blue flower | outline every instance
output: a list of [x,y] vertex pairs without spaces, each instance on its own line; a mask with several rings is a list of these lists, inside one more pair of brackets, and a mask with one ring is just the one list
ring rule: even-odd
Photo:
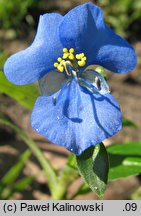
[[100,8],[91,3],[87,3],[77,7],[73,9],[64,16],[62,16],[56,13],[49,13],[44,15],[40,17],[37,33],[35,38],[33,42],[30,47],[22,51],[17,53],[9,58],[5,64],[4,69],[5,74],[8,80],[18,85],[22,85],[31,83],[38,80],[42,77],[48,72],[54,68],[54,63],[58,57],[58,56],[62,56],[62,49],[65,47],[70,48],[74,48],[77,53],[82,53],[84,52],[87,58],[87,65],[95,64],[100,65],[111,71],[119,73],[126,73],[132,70],[136,65],[136,55],[133,48],[123,39],[117,35],[111,30],[108,27],[104,22],[102,12]]
[[[31,123],[33,128],[40,134],[44,136],[53,143],[58,145],[63,146],[76,155],[80,155],[84,150],[93,145],[100,143],[105,139],[112,136],[120,130],[122,126],[122,121],[121,112],[118,104],[113,96],[109,94],[109,89],[104,78],[100,74],[95,71],[91,70],[87,70],[81,73],[74,71],[72,67],[67,63],[67,70],[70,74],[70,76],[66,76],[64,73],[60,73],[56,71],[51,71],[43,78],[39,82],[41,93],[42,96],[38,97],[33,110],[31,118]],[[56,87],[54,90],[54,86]]]
[[8,80],[18,85],[28,84],[38,80],[41,93],[36,102],[34,108],[31,118],[32,127],[39,133],[55,144],[63,146],[75,154],[80,155],[86,149],[101,142],[105,139],[112,136],[120,130],[122,123],[121,112],[118,104],[113,96],[109,94],[109,89],[107,83],[100,74],[93,70],[84,69],[91,64],[100,65],[111,71],[118,73],[127,73],[136,66],[137,60],[134,49],[123,39],[110,30],[104,22],[102,12],[100,8],[91,3],[86,3],[75,8],[69,12],[64,16],[54,13],[46,14],[40,17],[37,33],[33,42],[29,48],[15,54],[8,59],[4,66],[4,72]]

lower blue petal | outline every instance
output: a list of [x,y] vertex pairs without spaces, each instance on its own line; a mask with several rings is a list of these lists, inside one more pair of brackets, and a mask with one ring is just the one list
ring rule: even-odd
[[[117,102],[113,96],[109,94],[104,95],[96,94],[92,94],[88,91],[82,87],[81,88],[75,79],[71,82],[66,84],[62,89],[52,96],[47,97],[45,96],[41,96],[37,99],[31,118],[31,123],[33,128],[40,134],[44,136],[53,143],[58,145],[63,146],[74,154],[79,155],[86,149],[91,146],[95,146],[97,144],[102,142],[103,140],[112,136],[120,130],[122,126],[122,120],[120,108]],[[53,98],[56,97],[56,104],[53,103]]]

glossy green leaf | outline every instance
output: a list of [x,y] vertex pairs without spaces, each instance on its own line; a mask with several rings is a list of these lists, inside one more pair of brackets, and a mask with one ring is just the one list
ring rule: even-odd
[[98,196],[103,196],[104,192],[105,192],[108,176],[109,166],[109,162],[107,152],[104,145],[101,143],[102,144],[98,144],[94,147],[91,147],[84,152],[79,156],[76,157],[77,161],[77,165],[81,175],[84,179],[91,189],[91,190],[96,192]]
[[133,175],[137,175],[141,173],[141,143],[140,141],[138,142],[131,142],[124,144],[119,144],[111,145],[111,146],[107,148],[107,150],[109,154],[110,165],[109,180],[113,180],[115,179],[127,177]]
[[34,105],[35,101],[39,95],[38,87],[35,84],[23,86],[17,86],[8,81],[2,72],[0,72],[0,92],[3,93],[4,93],[17,101],[22,105],[27,108],[30,109],[32,109]]
[[141,141],[133,141],[131,142],[130,142],[122,144],[114,144],[108,147],[107,149],[108,153],[122,155],[128,155],[128,156],[130,155],[141,156]]

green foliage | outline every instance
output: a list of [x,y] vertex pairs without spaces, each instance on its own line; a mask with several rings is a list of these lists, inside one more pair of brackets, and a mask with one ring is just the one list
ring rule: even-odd
[[17,101],[22,105],[27,108],[30,109],[32,109],[34,105],[35,101],[37,98],[39,94],[38,87],[34,84],[23,86],[17,86],[8,81],[2,72],[0,72],[0,92],[3,93],[4,93]]
[[138,126],[133,122],[124,117],[122,119],[122,123],[123,127],[129,127],[134,128],[138,128]]
[[105,19],[108,24],[113,28],[115,29],[117,33],[124,37],[130,37],[133,32],[130,32],[130,26],[133,25],[134,22],[138,22],[138,28],[139,30],[141,15],[141,1],[139,0],[115,0],[99,0],[99,5],[104,9]]
[[8,57],[8,55],[3,52],[0,52],[0,72],[3,68],[3,66],[5,62]]
[[17,28],[22,24],[20,24],[23,18],[27,15],[28,9],[28,8],[32,6],[34,2],[34,0],[13,0],[15,1],[7,0],[0,0],[0,22],[2,27],[6,29],[11,28]]
[[[76,157],[78,168],[82,176],[91,189],[96,192],[99,196],[103,196],[103,195],[105,191],[108,177],[109,167],[109,162],[107,152],[103,144],[103,143],[96,145],[96,147],[92,147],[83,152],[81,155]],[[81,190],[80,191],[82,194]]]
[[38,160],[40,164],[48,178],[48,182],[51,192],[53,193],[55,192],[54,188],[56,187],[57,181],[57,176],[55,171],[50,163],[44,156],[34,141],[31,140],[24,132],[24,131],[15,125],[8,119],[5,116],[1,115],[0,116],[0,124],[3,125],[4,125],[10,128],[18,135],[21,140],[25,142],[25,143],[34,154]]
[[110,165],[109,179],[110,181],[115,179],[127,177],[131,175],[137,175],[141,173],[141,142],[139,141],[134,142],[136,141],[132,142],[131,142],[123,144],[118,144],[112,145],[109,147],[107,149],[109,157]]
[[39,91],[37,85],[35,84],[28,85],[22,86],[17,86],[8,81],[5,76],[1,70],[3,69],[3,65],[6,60],[8,56],[8,55],[4,53],[0,53],[0,93],[3,93],[9,96],[14,99],[26,108],[31,110],[33,108],[35,101],[39,95]]
[[[16,163],[16,164],[11,167],[10,170],[8,170],[0,181],[0,199],[9,199],[14,193],[25,190],[33,181],[33,176],[27,177],[23,177],[19,180],[16,179],[18,179],[20,174],[21,174],[26,162],[27,162],[30,156],[31,156],[31,152],[30,150],[26,150],[19,158]],[[0,124],[10,126],[10,125],[14,127],[15,127],[13,123],[8,120],[5,116],[0,115]]]
[[[57,6],[56,1],[49,3],[51,2],[40,0],[41,1],[35,0],[13,0],[15,1],[9,0],[0,0],[0,23],[1,27],[5,29],[12,28],[19,31],[19,30],[22,31],[21,27],[21,23],[24,24],[25,20],[30,24],[33,22],[36,22],[36,18],[39,17],[40,13],[42,12],[46,12],[46,10],[51,10]],[[140,29],[141,9],[141,1],[139,0],[105,0],[100,0],[96,2],[104,9],[104,14],[106,22],[113,28],[114,28],[117,33],[124,37],[132,37],[133,33],[133,30],[131,33],[130,28],[135,23],[137,24],[134,29],[134,30],[138,30]],[[59,5],[58,8],[59,10]]]
[[12,196],[15,192],[23,191],[24,190],[32,183],[33,179],[33,177],[32,176],[28,177],[23,177],[22,179],[18,180],[16,179],[18,178],[20,173],[21,173],[23,169],[25,164],[29,158],[31,154],[32,153],[28,150],[26,150],[21,156],[15,165],[14,164],[11,168],[4,176],[0,181],[0,199],[7,199]]
[[[8,119],[4,116],[0,114],[0,125],[4,125],[10,128],[18,135],[20,139],[24,141],[25,143],[31,150],[38,160],[44,172],[48,179],[48,185],[53,199],[61,199],[65,197],[66,197],[68,187],[79,175],[75,165],[76,164],[74,156],[70,156],[61,174],[58,173],[52,166],[49,161],[45,158],[43,154],[38,147],[35,142],[32,141],[20,128],[15,125]],[[18,190],[16,189],[20,190],[30,182],[30,178],[25,178],[20,181],[16,184],[12,190],[13,191]],[[9,172],[7,178],[6,176],[7,181],[11,182],[12,181],[17,177],[17,173],[15,170],[13,173],[13,167]],[[16,170],[17,170],[23,167],[22,166],[21,162],[16,165]]]

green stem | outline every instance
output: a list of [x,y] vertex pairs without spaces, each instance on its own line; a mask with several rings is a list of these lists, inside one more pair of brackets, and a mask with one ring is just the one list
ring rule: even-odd
[[57,176],[52,166],[49,161],[45,158],[43,154],[36,144],[36,143],[31,140],[28,140],[30,139],[24,136],[26,135],[22,134],[20,136],[25,142],[32,151],[34,155],[35,155],[43,169],[48,179],[49,188],[50,188],[52,195],[54,192],[55,187],[56,189],[57,183]]
[[71,183],[79,177],[79,175],[78,170],[75,169],[67,165],[63,168],[65,169],[63,170],[61,175],[58,179],[58,184],[54,194],[52,197],[54,200],[59,200],[64,199],[64,198],[66,195],[68,187]]
[[44,156],[43,154],[38,147],[35,142],[32,141],[21,129],[14,125],[5,118],[4,117],[0,117],[0,123],[8,126],[14,130],[19,136],[27,145],[32,151],[33,153],[37,158],[45,173],[48,179],[48,183],[52,196],[54,196],[55,190],[57,187],[57,177],[56,173],[50,163]]
[[49,161],[45,158],[43,154],[34,141],[31,140],[21,129],[16,126],[11,122],[4,117],[2,116],[0,116],[0,124],[4,124],[4,125],[8,126],[15,131],[18,135],[27,145],[31,150],[38,160],[44,171],[48,179],[48,186],[49,186],[52,197],[52,199],[57,200],[65,199],[66,197],[68,186],[79,176],[78,171],[67,164],[66,165],[63,170],[61,175],[58,177],[55,171]]

